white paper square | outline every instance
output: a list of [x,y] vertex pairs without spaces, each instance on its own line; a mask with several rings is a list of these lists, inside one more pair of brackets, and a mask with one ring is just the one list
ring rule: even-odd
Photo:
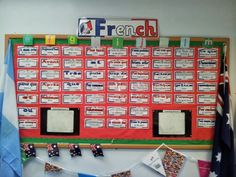
[[51,132],[68,133],[73,133],[74,131],[74,112],[71,110],[48,110],[47,113],[47,132]]
[[183,112],[160,112],[159,115],[159,134],[162,135],[184,135],[185,133],[185,113]]

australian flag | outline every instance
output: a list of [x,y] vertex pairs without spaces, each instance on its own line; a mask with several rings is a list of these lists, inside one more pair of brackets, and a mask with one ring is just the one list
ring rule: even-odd
[[230,105],[230,101],[229,80],[227,66],[225,63],[225,56],[221,64],[220,80],[219,83],[217,101],[215,128],[215,133],[212,153],[212,157],[211,170],[209,176],[210,177],[234,177],[235,170],[234,167],[234,138],[233,129],[231,125],[233,125],[232,123]]

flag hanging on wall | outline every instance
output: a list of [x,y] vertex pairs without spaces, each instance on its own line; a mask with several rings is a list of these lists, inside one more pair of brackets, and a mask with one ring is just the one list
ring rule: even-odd
[[214,143],[213,145],[212,156],[211,169],[209,177],[234,177],[234,139],[233,130],[231,125],[232,121],[231,117],[230,100],[229,81],[227,64],[225,63],[226,55],[226,51],[224,48],[224,57],[222,60],[221,65],[220,80],[218,88],[217,105],[215,127]]
[[18,121],[16,101],[15,86],[14,79],[13,58],[11,41],[9,40],[6,56],[5,65],[6,68],[4,76],[4,87],[2,95],[3,96],[2,103],[2,111],[0,117],[1,121],[0,146],[0,156],[1,154],[0,162],[1,166],[0,167],[0,177],[21,177],[22,175],[21,151],[20,149],[19,134]]

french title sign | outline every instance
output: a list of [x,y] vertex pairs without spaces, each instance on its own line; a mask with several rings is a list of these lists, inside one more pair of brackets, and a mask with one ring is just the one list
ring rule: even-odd
[[156,19],[123,19],[125,20],[98,18],[79,18],[78,21],[78,34],[77,32],[78,37],[101,37],[105,36],[110,37],[118,36],[123,37],[157,37],[159,36],[158,29],[158,20]]

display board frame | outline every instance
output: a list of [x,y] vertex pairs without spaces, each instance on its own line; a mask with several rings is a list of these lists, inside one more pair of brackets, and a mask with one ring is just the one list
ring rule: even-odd
[[[213,141],[201,140],[203,141],[197,140],[198,141],[192,140],[180,140],[170,139],[172,140],[165,139],[157,140],[159,139],[153,140],[140,140],[118,139],[72,139],[74,138],[67,139],[58,137],[53,139],[49,138],[21,138],[21,143],[32,143],[36,144],[36,147],[44,147],[48,143],[59,143],[59,146],[63,147],[67,147],[67,143],[80,143],[82,147],[89,147],[89,144],[94,143],[98,143],[102,144],[104,148],[154,148],[163,143],[167,144],[174,148],[183,149],[210,149]],[[223,51],[224,45],[227,45],[227,56],[226,61],[228,64],[229,58],[229,38],[212,38],[213,42],[213,47],[218,47]],[[5,47],[11,38],[14,44],[22,44],[23,40],[23,35],[17,35],[7,34],[5,37]],[[206,38],[191,37],[190,47],[194,47],[197,46],[201,47],[203,43]],[[169,44],[170,48],[172,46],[179,47],[181,38],[179,37],[170,37],[169,40],[170,40]],[[67,44],[67,35],[56,35],[56,44]],[[36,44],[44,44],[45,35],[33,35]],[[159,39],[147,39],[147,46],[159,46]],[[135,46],[135,38],[124,38],[124,46],[128,45]],[[101,45],[112,45],[112,38],[101,38]],[[86,38],[79,38],[78,45],[83,44],[90,45],[90,39]]]

